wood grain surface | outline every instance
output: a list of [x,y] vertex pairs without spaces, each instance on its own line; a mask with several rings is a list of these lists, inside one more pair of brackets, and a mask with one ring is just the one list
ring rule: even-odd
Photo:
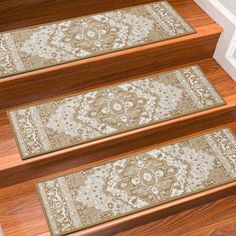
[[48,97],[76,91],[103,85],[117,81],[126,80],[131,76],[140,75],[146,72],[150,72],[184,64],[211,57],[213,54],[222,29],[210,19],[208,15],[202,10],[191,0],[176,1],[172,4],[179,13],[197,30],[196,34],[186,36],[133,48],[107,54],[77,61],[31,72],[16,75],[0,79],[0,108],[12,107],[20,104]]

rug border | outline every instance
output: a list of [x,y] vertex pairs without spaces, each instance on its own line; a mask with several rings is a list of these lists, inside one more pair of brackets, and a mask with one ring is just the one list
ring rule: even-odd
[[[112,137],[121,134],[127,133],[131,131],[141,129],[150,126],[162,123],[168,121],[183,117],[184,117],[195,114],[215,108],[223,106],[227,104],[225,100],[221,94],[217,91],[212,83],[208,78],[201,68],[198,64],[190,64],[192,65],[185,66],[183,67],[165,71],[160,73],[152,74],[142,77],[132,79],[125,82],[125,81],[120,82],[109,85],[103,86],[89,90],[90,89],[80,92],[72,93],[69,95],[67,95],[52,99],[47,99],[44,101],[37,101],[30,103],[27,105],[23,105],[17,106],[14,108],[7,110],[7,116],[14,136],[16,143],[16,145],[20,154],[22,160],[27,160],[36,157],[42,156],[46,154],[52,153],[57,151],[64,150],[69,148],[78,146],[83,144],[96,142],[97,140],[101,140],[105,138]],[[34,106],[40,105],[48,102],[52,102],[78,95],[87,94],[85,93],[96,91],[96,90],[108,88],[116,86],[138,80],[142,80],[151,76],[160,75],[174,72],[175,71],[186,69],[193,67],[197,67],[202,74],[204,78],[209,84],[217,95],[223,100],[219,103],[215,105],[209,106],[198,110],[197,112],[189,113],[183,115],[179,115],[175,116],[162,120],[158,122],[153,122],[139,126],[140,127],[133,128],[126,131],[122,131],[120,132],[118,131],[109,135],[92,139],[78,144],[70,145],[66,146],[62,148],[58,148],[48,151],[26,157],[24,156],[18,139],[17,136],[10,114],[10,112],[29,107]]]
[[236,142],[236,136],[233,132],[229,127],[225,126],[225,127],[214,129],[208,132],[204,132],[204,133],[181,139],[176,142],[172,141],[166,143],[161,145],[157,144],[152,146],[153,147],[146,148],[142,151],[135,151],[131,153],[133,154],[123,154],[119,155],[120,157],[115,158],[111,160],[102,160],[102,163],[87,168],[83,168],[79,170],[70,172],[70,173],[62,175],[58,175],[53,177],[46,178],[37,182],[34,184],[35,186],[39,201],[45,217],[47,222],[50,233],[54,236],[64,236],[68,234],[69,233],[76,233],[86,229],[95,227],[115,220],[135,214],[152,208],[170,203],[180,199],[186,198],[195,194],[196,194],[208,191],[215,188],[221,187],[228,184],[233,183],[236,181],[236,177],[233,178],[229,181],[219,184],[215,184],[209,187],[198,190],[192,191],[191,193],[185,194],[181,196],[173,198],[167,201],[162,201],[158,204],[149,205],[149,206],[138,209],[130,213],[125,214],[119,217],[116,217],[112,219],[100,223],[89,225],[87,225],[78,229],[67,231],[63,233],[59,234],[54,234],[54,233],[51,227],[49,219],[46,212],[46,208],[43,203],[43,201],[38,185],[41,183],[61,177],[64,177],[81,171],[86,170],[113,162],[120,160],[125,159],[131,156],[144,153],[152,150],[157,148],[159,149],[163,147],[181,142],[194,138],[196,138],[209,134],[216,132],[220,132],[222,130],[228,130],[235,140]]

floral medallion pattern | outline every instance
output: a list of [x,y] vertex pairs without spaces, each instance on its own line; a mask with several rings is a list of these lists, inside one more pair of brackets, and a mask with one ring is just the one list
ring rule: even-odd
[[215,187],[235,180],[236,176],[236,140],[229,129],[223,129],[211,133],[185,140],[159,148],[140,153],[121,159],[116,160],[71,174],[38,183],[38,191],[51,229],[52,235],[63,235],[69,232],[74,232],[89,227],[151,207],[186,196],[193,193]]
[[65,97],[36,105],[22,108],[10,111],[9,115],[20,149],[23,159],[90,141],[156,123],[225,104],[222,99],[209,83],[197,66],[192,66],[186,68],[155,75],[149,77],[96,90],[83,93],[69,97]]
[[174,10],[167,2],[157,2],[109,12],[76,18],[55,23],[48,24],[26,28],[9,32],[0,33],[0,77],[3,77],[28,71],[34,70],[68,62],[111,52],[154,42],[193,33],[195,32]]

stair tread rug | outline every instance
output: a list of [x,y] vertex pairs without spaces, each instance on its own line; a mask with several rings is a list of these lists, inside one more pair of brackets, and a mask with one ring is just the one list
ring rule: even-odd
[[14,109],[8,112],[8,113],[22,158],[25,159],[88,142],[93,141],[117,134],[129,131],[175,118],[205,110],[226,104],[219,94],[218,94],[202,72],[200,68],[194,65],[176,70],[149,76],[144,78],[97,89],[61,98]]
[[106,162],[88,169],[81,170],[70,174],[43,181],[37,184],[37,189],[52,235],[64,235],[70,232],[74,232],[103,223],[172,201],[200,192],[235,181],[236,175],[236,140],[230,130],[225,128],[220,130],[191,138],[126,157]]
[[147,44],[195,33],[195,30],[165,1],[161,1],[122,9],[113,11],[75,18],[67,20],[36,26],[0,33],[0,46],[1,52],[0,57],[1,61],[0,66],[0,77],[4,77],[17,74],[57,65],[86,58]]

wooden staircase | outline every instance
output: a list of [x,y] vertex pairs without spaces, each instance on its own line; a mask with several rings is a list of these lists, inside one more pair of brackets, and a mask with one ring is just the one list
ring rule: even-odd
[[[208,132],[223,127],[229,127],[236,134],[236,83],[230,77],[212,57],[218,40],[222,31],[221,27],[217,24],[192,0],[168,0],[171,4],[197,32],[190,35],[98,56],[21,74],[0,78],[0,223],[6,236],[45,236],[49,235],[47,224],[40,205],[34,184],[40,180],[93,166],[108,160],[146,149],[155,145],[161,145]],[[178,118],[112,136],[58,151],[25,160],[21,159],[12,131],[6,111],[20,105],[26,105],[32,102],[55,98],[112,84],[182,67],[194,64],[198,64],[216,89],[225,100],[226,105]],[[5,0],[0,5],[0,31],[11,30],[18,28],[60,20],[150,2],[150,0],[102,1],[70,0],[52,1],[39,0],[29,1],[21,0],[15,1],[10,5]],[[219,213],[217,203],[231,206],[235,208],[236,203],[232,196],[227,196],[236,192],[236,183],[214,190],[205,196],[200,194],[192,197],[189,202],[184,202],[161,209],[158,215],[154,212],[146,219],[142,219],[142,214],[127,224],[123,224],[122,219],[113,227],[104,225],[99,228],[92,228],[80,234],[76,233],[71,235],[113,235],[117,233],[121,235],[157,235],[159,224],[163,225],[166,219],[159,219],[164,217],[171,222],[189,212],[193,216],[195,211],[188,208],[193,207],[205,208],[198,205],[215,200],[216,208]],[[183,233],[194,232],[197,228],[191,227],[190,218],[185,231],[179,226],[170,229],[171,234],[164,230],[165,235],[179,235]],[[208,203],[209,209],[213,208],[213,203]],[[129,229],[138,226],[139,231]],[[149,231],[150,221],[154,221]],[[211,220],[209,215],[207,220]]]

